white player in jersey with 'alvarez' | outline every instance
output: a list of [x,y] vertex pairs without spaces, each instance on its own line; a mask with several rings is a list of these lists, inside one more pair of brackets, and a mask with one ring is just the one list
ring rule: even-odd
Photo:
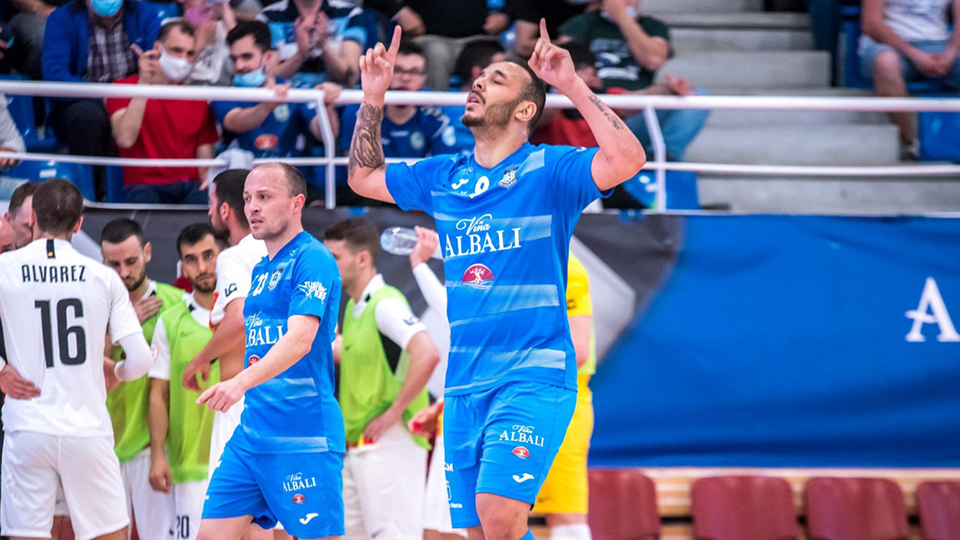
[[[117,363],[113,373],[121,380],[133,380],[147,373],[153,360],[124,284],[113,270],[75,251],[69,242],[72,233],[54,236],[40,230],[36,240],[22,249],[0,255],[0,309],[9,365],[40,390],[38,397],[25,400],[7,399],[3,407],[5,438],[2,463],[3,498],[0,502],[0,525],[7,536],[49,538],[58,488],[62,486],[78,540],[107,536],[121,538],[128,522],[118,459],[113,451],[113,432],[105,403],[104,344],[107,333],[127,351],[127,360]],[[55,184],[67,181],[50,180],[54,189],[38,189],[35,204],[48,194],[55,197],[77,188]],[[76,192],[76,232],[79,228],[80,194]]]

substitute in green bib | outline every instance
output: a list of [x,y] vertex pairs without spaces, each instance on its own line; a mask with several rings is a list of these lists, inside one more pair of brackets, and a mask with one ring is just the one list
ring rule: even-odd
[[[150,458],[149,448],[150,438],[148,423],[149,399],[149,381],[146,375],[139,379],[121,383],[107,395],[107,405],[114,431],[115,451],[120,462],[121,472],[131,524],[135,522],[140,538],[165,538],[169,534],[173,505],[172,496],[153,490],[149,482]],[[101,249],[105,264],[117,272],[128,290],[130,300],[142,326],[146,341],[150,344],[159,318],[165,311],[182,302],[183,290],[148,279],[146,265],[151,259],[152,245],[145,241],[143,230],[137,222],[123,217],[108,222],[101,234]],[[121,348],[105,352],[115,361],[125,356]]]
[[380,249],[378,232],[368,221],[351,217],[326,230],[324,243],[332,253],[340,270],[344,292],[349,298],[343,317],[341,346],[334,353],[340,364],[339,399],[345,422],[347,449],[343,468],[344,540],[409,540],[422,538],[423,501],[429,443],[425,438],[413,436],[406,427],[409,420],[429,404],[425,387],[439,360],[439,354],[425,327],[413,313],[402,293],[384,282],[376,267]]
[[[198,533],[207,486],[214,411],[196,403],[197,393],[182,386],[184,369],[213,336],[208,321],[214,304],[217,280],[216,265],[220,250],[211,225],[202,223],[188,226],[179,233],[177,244],[183,275],[191,282],[193,293],[183,293],[181,302],[161,315],[153,336],[152,347],[156,360],[149,374],[151,382],[150,405],[150,451],[151,459],[150,482],[153,489],[172,494],[174,502],[173,539],[178,540],[193,540]],[[219,363],[212,366],[209,379],[200,383],[204,390],[219,381]]]

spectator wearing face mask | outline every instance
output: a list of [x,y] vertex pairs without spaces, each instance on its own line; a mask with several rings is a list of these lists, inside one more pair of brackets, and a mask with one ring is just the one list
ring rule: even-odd
[[196,29],[197,53],[193,69],[184,82],[185,84],[202,85],[229,85],[232,73],[229,56],[229,47],[226,41],[227,33],[237,25],[237,17],[229,1],[212,3],[207,0],[185,0],[183,3],[184,19]]
[[[214,144],[219,140],[215,123],[206,101],[179,101],[136,98],[110,98],[105,101],[120,157],[141,158],[209,159],[213,157]],[[207,199],[200,179],[206,176],[206,168],[186,167],[129,167],[124,169],[124,194],[127,202],[152,204],[205,204]],[[154,48],[142,54],[139,61],[139,75],[117,80],[119,84],[164,85],[181,84],[191,71],[196,54],[196,40],[194,28],[185,21],[176,20],[166,24],[161,28]]]

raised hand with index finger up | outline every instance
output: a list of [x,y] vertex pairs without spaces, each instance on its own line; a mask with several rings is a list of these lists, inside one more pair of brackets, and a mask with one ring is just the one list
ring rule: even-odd
[[540,20],[540,37],[537,42],[528,64],[531,69],[547,84],[555,87],[565,94],[579,79],[569,51],[552,43],[549,36],[545,19]]
[[379,43],[360,57],[359,61],[361,78],[361,84],[364,95],[364,99],[376,105],[382,105],[385,94],[391,83],[396,56],[399,49],[402,31],[398,25],[394,31],[391,43],[389,48],[384,47],[383,43]]

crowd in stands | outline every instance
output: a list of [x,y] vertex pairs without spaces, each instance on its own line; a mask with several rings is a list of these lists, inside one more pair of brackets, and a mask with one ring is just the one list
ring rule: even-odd
[[[399,25],[406,33],[392,88],[406,90],[468,91],[479,71],[495,60],[529,58],[543,17],[551,34],[572,52],[581,75],[597,93],[692,95],[697,82],[658,74],[675,52],[666,23],[644,13],[641,0],[182,0],[167,4],[136,0],[8,0],[0,14],[0,74],[12,72],[44,81],[130,84],[205,85],[272,88],[282,98],[290,88],[323,88],[327,94],[326,107],[342,156],[348,148],[357,108],[333,106],[341,88],[357,87],[359,56]],[[144,158],[211,158],[225,151],[239,151],[246,159],[323,156],[317,104],[51,98],[35,107],[65,151],[75,155]],[[907,96],[907,81],[936,78],[952,89],[960,88],[960,34],[947,29],[947,12],[959,4],[945,0],[864,0],[861,57],[865,74],[873,78],[878,96]],[[385,154],[389,157],[423,157],[438,153],[471,151],[472,135],[460,122],[462,107],[390,106],[386,111],[383,128]],[[125,168],[122,194],[129,203],[203,203],[208,171],[191,167]],[[679,161],[706,122],[706,111],[677,110],[658,112],[669,159]],[[596,143],[574,110],[557,110],[545,115],[534,138],[541,143],[592,145]],[[828,21],[819,16],[813,24],[818,48],[835,49],[839,0],[807,0],[812,14],[831,14]],[[23,150],[23,140],[14,133],[4,107],[0,106],[0,149]],[[619,111],[649,152],[652,148],[643,115],[633,111]],[[890,115],[899,128],[905,149],[916,146],[916,131],[907,115]],[[326,170],[317,167],[303,171],[320,193]],[[106,174],[102,166],[93,168],[98,198],[106,192]],[[14,160],[3,159],[0,167],[9,167]]]

